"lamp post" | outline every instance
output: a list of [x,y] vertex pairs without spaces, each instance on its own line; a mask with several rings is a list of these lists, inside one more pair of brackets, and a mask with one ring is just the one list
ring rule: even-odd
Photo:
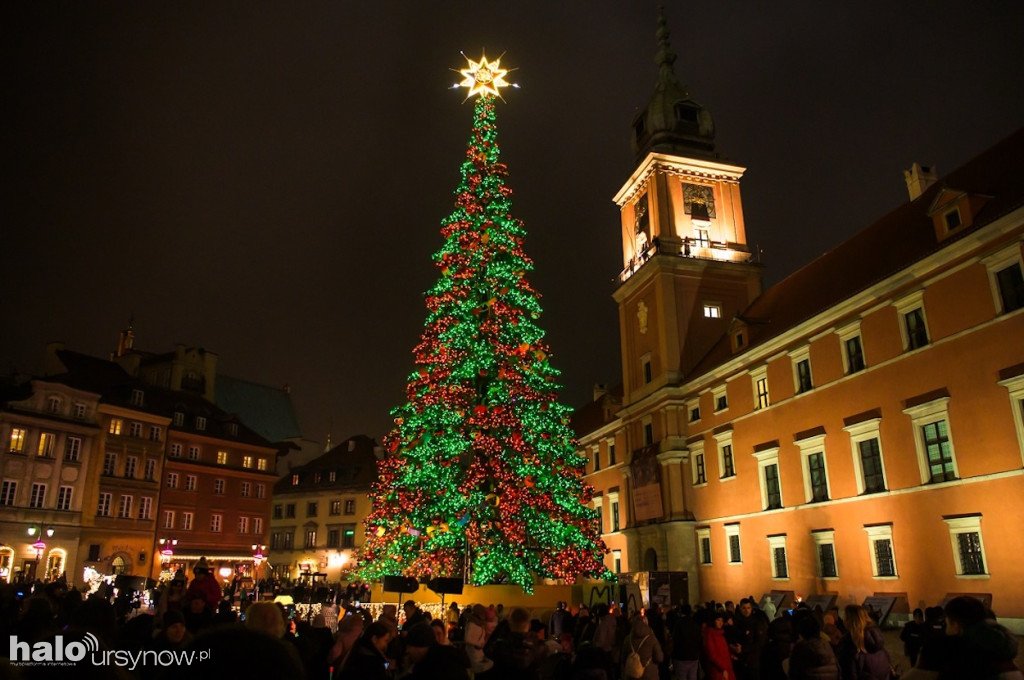
[[178,539],[174,537],[165,537],[158,540],[160,548],[162,571],[167,571],[169,567],[174,554],[174,549],[178,543]]
[[37,539],[31,546],[35,551],[35,578],[39,578],[39,566],[43,554],[46,548],[46,543],[42,540],[44,535],[49,539],[54,535],[55,531],[52,526],[47,527],[44,532],[41,526],[30,526],[27,531],[28,536]]
[[262,544],[252,544],[251,547],[253,554],[253,561],[254,567],[253,571],[254,599],[258,601],[259,595],[259,573],[260,567],[265,560],[264,552],[267,548],[267,546]]

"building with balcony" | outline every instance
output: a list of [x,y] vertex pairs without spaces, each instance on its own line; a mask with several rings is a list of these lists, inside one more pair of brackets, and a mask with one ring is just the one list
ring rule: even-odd
[[633,123],[637,167],[615,198],[621,209],[624,265],[614,297],[618,304],[624,382],[579,411],[575,421],[609,546],[609,566],[620,572],[675,571],[689,574],[689,600],[725,600],[775,591],[794,596],[834,595],[844,602],[889,595],[911,609],[965,593],[985,596],[1001,616],[1024,624],[1024,597],[1018,585],[1024,576],[1014,518],[1024,507],[1024,177],[1024,131],[1016,133],[945,176],[917,164],[906,173],[909,201],[781,282],[762,291],[759,266],[747,248],[740,189],[744,168],[718,159],[710,116],[675,79],[666,26],[659,31],[660,76],[655,94]]

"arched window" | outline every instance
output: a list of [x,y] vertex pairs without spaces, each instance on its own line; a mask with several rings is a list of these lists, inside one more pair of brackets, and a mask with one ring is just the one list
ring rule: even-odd
[[66,552],[62,549],[54,549],[49,552],[44,580],[49,581],[57,580],[65,570],[66,558]]
[[128,563],[124,556],[119,554],[114,556],[111,562],[111,566],[113,574],[118,575],[126,574],[128,571]]
[[644,571],[657,571],[658,567],[658,558],[656,550],[653,548],[648,548],[645,553],[644,558]]

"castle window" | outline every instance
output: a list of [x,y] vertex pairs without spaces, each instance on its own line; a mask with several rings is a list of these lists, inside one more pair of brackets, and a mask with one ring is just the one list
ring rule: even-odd
[[714,318],[716,319],[721,318],[721,309],[720,305],[715,304],[711,304],[705,303],[703,306],[703,313],[705,318]]

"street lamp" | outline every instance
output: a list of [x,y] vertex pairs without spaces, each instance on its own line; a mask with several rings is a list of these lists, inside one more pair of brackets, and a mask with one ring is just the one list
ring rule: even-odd
[[253,561],[254,565],[253,574],[254,599],[259,599],[259,571],[260,567],[265,560],[264,552],[267,548],[267,546],[262,544],[252,544],[251,547],[253,554]]
[[55,532],[54,528],[50,526],[43,530],[41,526],[30,526],[27,531],[28,536],[38,538],[31,546],[35,551],[35,578],[39,578],[39,566],[43,554],[46,548],[46,543],[41,539],[45,533],[46,538],[52,538]]

